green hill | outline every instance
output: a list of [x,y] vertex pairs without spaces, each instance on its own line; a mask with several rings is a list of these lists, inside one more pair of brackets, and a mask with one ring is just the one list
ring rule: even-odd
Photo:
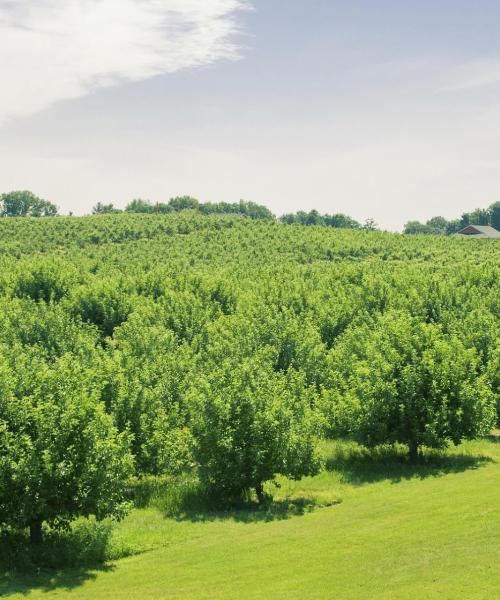
[[[495,598],[500,582],[499,436],[493,432],[499,400],[500,344],[500,247],[495,240],[474,240],[306,226],[184,211],[167,215],[112,214],[81,218],[3,218],[0,224],[0,593],[8,598],[140,599],[334,599]],[[44,544],[30,545],[27,526],[35,511],[43,525]],[[95,522],[91,514],[122,514],[122,491],[133,506],[124,520]],[[266,501],[256,502],[262,477]],[[413,441],[419,456],[408,457]]]

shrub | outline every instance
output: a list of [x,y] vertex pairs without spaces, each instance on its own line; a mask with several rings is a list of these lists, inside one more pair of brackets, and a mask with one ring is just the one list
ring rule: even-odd
[[296,479],[317,473],[320,465],[315,449],[314,439],[317,432],[317,424],[310,407],[310,398],[304,385],[303,376],[297,373],[277,373],[270,369],[263,355],[235,364],[228,360],[215,372],[198,381],[191,393],[194,413],[193,418],[193,432],[197,443],[195,453],[198,462],[201,481],[213,495],[228,501],[240,500],[243,494],[253,488],[260,502],[264,500],[263,484],[281,474]]

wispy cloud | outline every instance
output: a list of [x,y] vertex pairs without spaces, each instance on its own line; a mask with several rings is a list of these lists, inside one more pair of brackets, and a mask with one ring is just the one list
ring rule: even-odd
[[500,58],[487,58],[468,62],[457,67],[448,74],[447,81],[439,90],[444,92],[467,90],[500,84]]
[[239,50],[233,35],[238,32],[237,11],[247,6],[245,0],[0,0],[0,122],[10,117],[31,114],[47,107],[57,101],[82,96],[98,88],[173,72],[189,67],[207,64],[223,58],[232,59],[239,57]]

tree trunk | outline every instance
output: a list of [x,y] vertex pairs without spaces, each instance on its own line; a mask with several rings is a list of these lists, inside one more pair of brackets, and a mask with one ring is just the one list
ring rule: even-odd
[[255,489],[258,501],[261,506],[263,504],[265,500],[265,496],[262,483],[260,483],[255,486]]
[[30,522],[30,541],[32,545],[39,545],[43,543],[42,519],[38,519]]
[[417,441],[413,440],[412,439],[409,443],[409,452],[410,462],[415,463],[418,461],[418,445]]

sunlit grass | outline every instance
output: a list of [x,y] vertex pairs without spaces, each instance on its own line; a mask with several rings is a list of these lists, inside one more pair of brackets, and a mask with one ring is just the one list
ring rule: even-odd
[[409,465],[403,449],[383,448],[371,453],[350,442],[325,442],[322,448],[327,465],[320,475],[295,482],[282,479],[274,490],[274,502],[260,508],[255,504],[227,511],[204,510],[192,499],[196,494],[195,483],[185,483],[184,490],[154,497],[149,508],[135,509],[125,520],[114,527],[106,548],[107,564],[97,568],[91,566],[54,571],[46,570],[24,574],[3,572],[0,593],[13,598],[29,597],[91,599],[131,598],[136,599],[256,599],[447,598],[495,598],[500,585],[500,521],[500,449],[499,438],[492,437],[438,453],[428,452],[419,465]]

